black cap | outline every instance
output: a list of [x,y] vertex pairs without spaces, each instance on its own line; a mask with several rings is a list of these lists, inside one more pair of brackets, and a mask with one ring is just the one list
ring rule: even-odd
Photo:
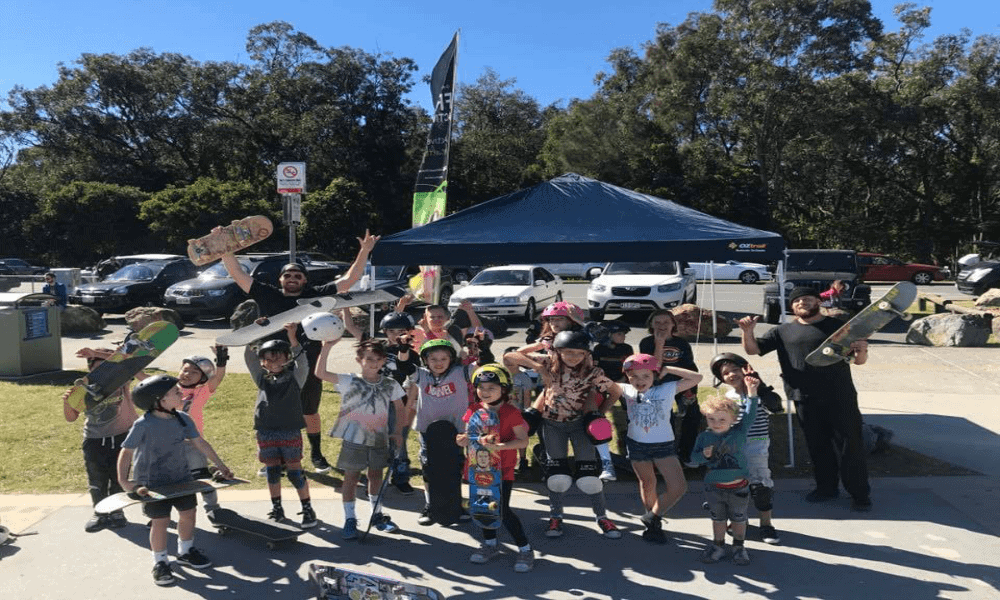
[[305,269],[300,263],[288,263],[281,268],[279,275],[282,275],[290,271],[299,271],[304,275],[308,275]]
[[800,297],[809,296],[820,298],[819,293],[813,288],[802,286],[797,286],[789,293],[789,303],[793,302]]

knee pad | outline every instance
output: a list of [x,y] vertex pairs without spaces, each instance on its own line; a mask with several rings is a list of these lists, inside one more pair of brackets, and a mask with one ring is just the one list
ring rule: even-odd
[[287,472],[287,477],[290,482],[295,489],[301,489],[306,485],[306,481],[303,475],[303,469],[289,469]]
[[266,467],[266,479],[269,484],[273,484],[280,483],[281,477],[282,468],[280,464],[279,465],[269,466]]
[[600,493],[603,489],[603,482],[598,478],[599,470],[597,461],[576,461],[576,484],[579,489],[586,494],[595,494]]
[[546,480],[546,485],[550,491],[558,493],[564,493],[568,491],[572,484],[573,480],[571,476],[567,474],[555,474],[549,476]]
[[773,507],[772,501],[773,497],[773,489],[760,484],[752,484],[750,487],[750,492],[752,496],[755,508],[760,512],[771,510]]
[[613,428],[611,422],[601,414],[596,413],[590,413],[584,416],[583,420],[586,433],[592,444],[597,445],[605,444],[611,440],[613,435]]
[[573,479],[570,474],[569,461],[565,458],[561,459],[550,459],[546,461],[546,468],[548,475],[546,480],[546,484],[549,490],[554,492],[561,493],[568,491],[572,484]]

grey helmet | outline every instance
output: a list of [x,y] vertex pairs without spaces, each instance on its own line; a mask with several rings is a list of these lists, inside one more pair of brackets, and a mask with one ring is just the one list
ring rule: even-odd
[[182,359],[182,364],[188,363],[193,365],[203,374],[199,384],[202,384],[206,382],[214,376],[216,368],[212,360],[206,357],[197,355],[192,355]]

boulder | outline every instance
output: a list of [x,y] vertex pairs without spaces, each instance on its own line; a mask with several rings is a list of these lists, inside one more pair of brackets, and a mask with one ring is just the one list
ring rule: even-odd
[[153,322],[162,321],[167,321],[176,325],[179,331],[184,328],[184,322],[181,316],[175,310],[161,307],[138,307],[130,310],[125,313],[125,319],[126,323],[131,330],[137,332]]
[[1000,289],[990,289],[976,299],[975,304],[976,307],[1000,307]]
[[100,313],[88,307],[75,305],[68,305],[60,314],[61,335],[81,333],[95,333],[104,330],[106,325]]
[[988,318],[982,315],[960,314],[951,314],[941,313],[919,319],[911,323],[906,338],[907,343],[943,347],[977,347],[985,345],[991,333],[991,327]]
[[[711,339],[713,334],[712,317],[712,311],[700,308],[693,304],[684,304],[671,310],[674,315],[677,326],[677,336],[687,339],[706,338]],[[725,338],[734,328],[733,322],[728,318],[716,313],[716,330],[715,334],[717,339]]]
[[260,316],[260,312],[258,304],[253,300],[246,300],[238,305],[234,310],[230,320],[231,327],[235,330],[254,323]]

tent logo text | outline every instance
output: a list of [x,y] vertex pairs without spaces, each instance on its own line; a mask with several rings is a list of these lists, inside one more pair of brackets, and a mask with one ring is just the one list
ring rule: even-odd
[[745,243],[729,242],[728,247],[731,251],[744,252],[765,252],[767,248],[767,243]]

